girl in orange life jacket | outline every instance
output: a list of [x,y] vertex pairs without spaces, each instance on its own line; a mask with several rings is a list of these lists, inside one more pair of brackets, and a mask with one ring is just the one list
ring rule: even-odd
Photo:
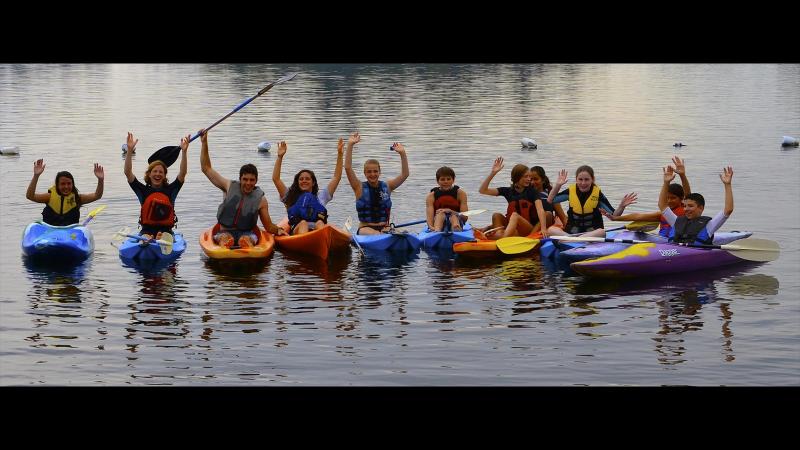
[[171,233],[177,220],[174,211],[175,200],[184,182],[187,171],[187,152],[189,144],[190,134],[180,140],[181,160],[180,169],[175,181],[169,183],[167,177],[167,165],[158,159],[149,164],[144,176],[144,185],[134,175],[132,169],[132,159],[138,139],[135,139],[132,133],[128,132],[127,141],[128,151],[126,155],[124,170],[129,185],[136,195],[141,205],[139,222],[141,226],[141,233],[143,237],[159,239],[164,231]]
[[332,198],[341,179],[343,164],[343,153],[344,147],[343,138],[339,138],[337,146],[337,159],[333,176],[327,187],[320,191],[318,185],[316,177],[311,170],[301,170],[295,175],[293,183],[288,189],[282,181],[280,177],[282,159],[288,149],[285,141],[279,142],[277,158],[274,166],[272,179],[278,191],[279,196],[287,208],[287,213],[289,220],[289,234],[302,234],[321,227],[326,223],[328,215],[325,206]]
[[26,198],[37,203],[47,203],[42,212],[43,222],[53,226],[65,226],[78,223],[80,219],[80,206],[96,201],[102,197],[104,185],[104,174],[103,167],[96,163],[94,165],[94,173],[98,180],[96,192],[88,194],[80,194],[75,186],[73,175],[66,171],[57,172],[55,183],[46,193],[35,193],[39,176],[43,173],[45,166],[42,158],[34,162],[33,176],[26,193]]
[[360,136],[358,132],[354,132],[349,137],[345,159],[345,171],[356,198],[356,207],[360,221],[357,234],[378,234],[389,229],[389,224],[391,212],[391,192],[398,188],[409,177],[409,168],[405,148],[401,143],[396,142],[390,148],[401,156],[401,166],[402,170],[400,175],[385,182],[380,180],[381,170],[379,162],[374,159],[367,160],[364,165],[365,182],[360,181],[352,167],[352,155],[354,145],[360,142]]
[[202,145],[200,162],[202,171],[213,185],[223,191],[224,195],[223,201],[217,209],[217,222],[220,226],[220,232],[213,236],[214,241],[221,246],[231,247],[235,241],[240,247],[254,247],[258,242],[259,238],[252,230],[257,227],[259,217],[265,230],[273,235],[288,235],[285,230],[272,223],[269,213],[267,201],[263,191],[256,185],[258,180],[258,170],[254,164],[245,164],[240,168],[238,181],[227,179],[220,174],[212,167],[209,155],[208,142],[208,133],[203,130],[199,131]]
[[[503,157],[498,157],[495,161],[488,177],[484,180],[479,189],[480,194],[504,197],[508,201],[507,214],[494,213],[492,219],[492,228],[505,227],[501,232],[491,234],[486,238],[493,239],[515,236],[526,236],[541,229],[543,237],[547,237],[546,225],[547,221],[542,201],[537,190],[531,186],[531,177],[528,167],[522,164],[518,164],[513,167],[511,174],[511,187],[489,188],[490,180],[503,168]],[[540,224],[546,224],[543,229]]]
[[[688,179],[685,174],[685,166],[683,161],[678,156],[674,156],[672,160],[675,165],[673,170],[680,176],[682,184],[673,183],[668,185],[667,200],[667,204],[674,214],[679,217],[685,215],[683,204],[683,199],[692,193]],[[671,231],[671,227],[660,210],[646,213],[633,213],[620,216],[610,215],[601,209],[601,213],[612,220],[617,221],[646,221],[651,222],[660,221],[659,235],[663,237],[668,237]]]
[[567,170],[561,170],[554,189],[550,191],[547,201],[554,204],[569,200],[570,207],[567,213],[568,222],[563,230],[553,226],[548,229],[551,235],[561,235],[583,233],[582,236],[605,237],[605,233],[602,216],[598,209],[605,209],[615,215],[621,215],[627,205],[635,203],[637,197],[636,193],[630,193],[625,196],[615,211],[598,186],[594,184],[594,173],[591,167],[585,165],[579,167],[576,172],[576,183],[563,191],[557,192],[567,181]]
[[427,225],[429,230],[438,231],[442,231],[445,227],[445,220],[449,217],[449,229],[452,231],[461,231],[464,224],[468,218],[459,214],[460,212],[468,210],[467,201],[467,195],[465,191],[454,184],[455,180],[455,174],[452,168],[442,166],[436,172],[436,178],[438,187],[431,189],[430,193],[426,195],[426,205]]
[[544,170],[541,166],[533,166],[530,168],[531,184],[539,193],[543,201],[543,207],[547,214],[547,226],[549,227],[555,223],[555,219],[557,216],[560,220],[562,228],[567,222],[567,217],[563,210],[559,204],[552,205],[546,201],[549,193],[552,189],[551,183]]

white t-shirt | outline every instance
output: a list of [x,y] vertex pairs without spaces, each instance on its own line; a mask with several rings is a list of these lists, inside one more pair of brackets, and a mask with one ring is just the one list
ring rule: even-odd
[[[708,223],[706,226],[706,229],[709,236],[711,236],[725,223],[729,216],[725,216],[723,211],[719,211]],[[670,225],[670,226],[674,227],[677,217],[673,211],[667,206],[662,213],[665,218]]]

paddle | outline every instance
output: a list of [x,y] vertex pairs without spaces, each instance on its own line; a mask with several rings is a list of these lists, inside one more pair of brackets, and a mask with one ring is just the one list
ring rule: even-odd
[[359,242],[357,240],[355,236],[357,234],[352,232],[352,219],[349,215],[344,223],[344,227],[347,231],[351,233],[352,237],[352,241],[353,240],[363,256],[365,253]]
[[[709,245],[700,244],[670,243],[672,245],[708,249],[720,249],[725,250],[742,259],[754,261],[771,261],[777,259],[779,255],[780,248],[777,242],[765,239],[749,238],[747,239],[737,240],[735,244]],[[652,243],[652,242],[640,240],[620,239],[593,237],[551,236],[555,240],[561,240],[583,242],[609,242],[635,244],[642,243]]]
[[129,234],[130,228],[128,227],[124,227],[115,233],[113,242],[121,242],[124,237],[136,239],[147,243],[154,242],[158,243],[164,255],[169,255],[173,249],[174,237],[169,233],[163,233],[161,239],[146,238],[138,235]]
[[534,239],[518,236],[503,238],[496,241],[497,247],[503,254],[517,254],[524,253],[533,249],[540,241],[539,239]]
[[606,232],[611,231],[615,231],[625,229],[632,231],[643,232],[648,232],[656,229],[660,224],[659,222],[655,222],[635,221],[623,226],[607,229]]
[[81,226],[85,226],[98,214],[106,208],[106,204],[101,206],[91,211],[88,215],[86,219],[81,225]]
[[[397,225],[393,224],[390,224],[390,228],[399,228],[407,226],[419,224],[427,222],[427,219],[423,219],[410,222]],[[477,215],[487,211],[484,209],[480,210],[471,210],[458,213],[461,215],[468,216]]]
[[[262,88],[258,93],[242,102],[227,114],[208,127],[203,130],[205,133],[238,111],[258,97],[270,90],[274,86],[284,83],[293,79],[298,73],[292,72]],[[169,168],[177,159],[181,149],[180,146],[165,146],[153,153],[148,159],[148,163],[152,163],[153,161],[160,160],[165,163]],[[191,142],[201,135],[199,132],[190,138],[189,142]]]

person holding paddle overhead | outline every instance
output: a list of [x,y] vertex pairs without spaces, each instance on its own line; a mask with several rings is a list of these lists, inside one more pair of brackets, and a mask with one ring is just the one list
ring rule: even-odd
[[343,163],[343,153],[344,147],[343,138],[339,137],[337,148],[337,159],[333,176],[327,187],[319,190],[317,180],[313,171],[304,169],[296,173],[292,185],[287,189],[280,177],[282,160],[287,150],[287,145],[285,141],[279,141],[277,157],[273,171],[272,179],[278,191],[280,198],[287,208],[287,213],[290,228],[289,233],[293,235],[306,233],[322,226],[327,223],[328,213],[325,205],[332,199],[341,179]]
[[[494,213],[492,217],[492,228],[505,228],[486,237],[494,240],[506,237],[519,236],[526,236],[541,229],[543,237],[547,237],[547,219],[542,200],[537,190],[531,186],[531,177],[528,167],[523,164],[518,164],[513,167],[511,173],[511,183],[510,187],[490,188],[489,185],[493,177],[503,169],[503,157],[498,157],[493,164],[490,174],[484,180],[479,189],[480,193],[486,195],[501,196],[507,200],[508,204],[506,214]],[[540,224],[545,224],[544,228]]]
[[[459,214],[468,210],[466,192],[455,184],[455,174],[453,169],[443,165],[436,172],[436,179],[438,187],[432,189],[426,197],[426,212],[428,229],[434,231],[442,231],[446,228],[453,232],[461,231],[469,217]],[[446,227],[445,219],[449,220]]]
[[670,182],[675,176],[672,166],[668,166],[663,169],[664,174],[662,187],[659,198],[659,206],[663,211],[662,213],[671,227],[668,237],[670,242],[693,244],[712,244],[714,234],[725,222],[732,213],[734,208],[732,188],[731,184],[733,175],[732,167],[723,168],[723,172],[719,176],[724,186],[725,196],[725,202],[724,209],[713,218],[702,215],[705,204],[704,197],[698,193],[691,193],[684,199],[684,207],[685,215],[677,216],[669,206],[667,200]]
[[102,166],[96,163],[94,165],[94,173],[98,180],[95,192],[88,194],[80,194],[75,185],[74,178],[69,171],[61,171],[56,174],[55,184],[48,189],[47,193],[35,193],[39,177],[43,173],[45,166],[43,159],[39,159],[34,163],[33,172],[33,177],[26,192],[26,198],[37,203],[45,203],[46,205],[42,211],[43,222],[53,226],[65,226],[78,223],[80,219],[80,206],[99,200],[102,196],[104,188],[104,171]]
[[154,160],[149,164],[144,176],[144,185],[134,176],[132,169],[132,158],[138,141],[132,133],[128,132],[127,139],[127,149],[124,170],[129,185],[136,195],[141,205],[139,223],[141,227],[140,233],[143,237],[161,239],[164,232],[172,234],[172,230],[177,220],[174,210],[174,204],[177,196],[184,182],[187,172],[187,153],[190,135],[181,138],[180,149],[182,154],[179,173],[171,184],[167,179],[168,163],[161,160]]
[[[685,166],[683,161],[678,156],[674,156],[672,160],[675,165],[673,171],[679,175],[681,179],[681,184],[673,183],[669,184],[667,195],[667,204],[674,214],[679,217],[685,214],[684,208],[682,203],[685,197],[692,193],[688,179],[685,174]],[[672,228],[663,215],[660,210],[646,213],[634,213],[617,216],[609,214],[603,209],[600,213],[614,221],[631,221],[654,222],[660,222],[659,231],[659,235],[663,237],[668,237]]]
[[589,165],[582,165],[576,171],[576,182],[563,191],[557,192],[567,182],[567,170],[561,170],[554,189],[550,191],[547,201],[554,204],[569,200],[569,208],[567,212],[567,223],[563,230],[553,226],[548,229],[551,235],[561,235],[583,233],[582,236],[593,237],[591,236],[605,237],[605,231],[602,216],[599,209],[604,209],[615,215],[621,215],[625,207],[635,202],[637,197],[636,193],[626,194],[615,211],[610,203],[595,182],[594,171]]
[[345,169],[347,177],[356,198],[356,207],[360,223],[356,233],[361,235],[378,234],[390,230],[391,203],[391,192],[398,188],[409,176],[408,160],[404,146],[397,141],[389,148],[400,155],[402,171],[400,175],[387,181],[380,181],[381,170],[379,162],[375,159],[368,159],[364,165],[364,174],[367,180],[361,183],[352,167],[353,146],[361,141],[359,132],[354,132],[349,137],[345,159]]
[[257,226],[257,222],[260,217],[265,230],[275,235],[286,235],[286,231],[272,223],[269,215],[268,204],[264,193],[256,184],[258,180],[258,172],[256,166],[252,164],[245,164],[240,169],[238,182],[224,177],[212,168],[208,150],[208,132],[200,130],[202,147],[201,152],[201,170],[214,185],[224,192],[224,198],[217,211],[217,220],[220,225],[220,232],[212,237],[218,245],[230,248],[235,243],[240,247],[253,247],[259,241],[253,230]]

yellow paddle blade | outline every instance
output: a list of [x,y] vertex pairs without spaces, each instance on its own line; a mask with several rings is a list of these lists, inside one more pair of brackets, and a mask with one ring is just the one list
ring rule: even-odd
[[172,253],[174,238],[172,234],[165,232],[157,242],[158,242],[162,252],[164,255],[168,255]]
[[88,214],[88,217],[93,217],[105,209],[107,205],[103,205],[95,209]]
[[648,232],[654,230],[659,227],[660,223],[658,222],[650,222],[636,221],[624,226],[628,230],[642,232]]
[[505,254],[517,254],[524,253],[533,249],[541,241],[538,239],[534,239],[517,236],[516,237],[500,238],[496,244],[498,249]]

